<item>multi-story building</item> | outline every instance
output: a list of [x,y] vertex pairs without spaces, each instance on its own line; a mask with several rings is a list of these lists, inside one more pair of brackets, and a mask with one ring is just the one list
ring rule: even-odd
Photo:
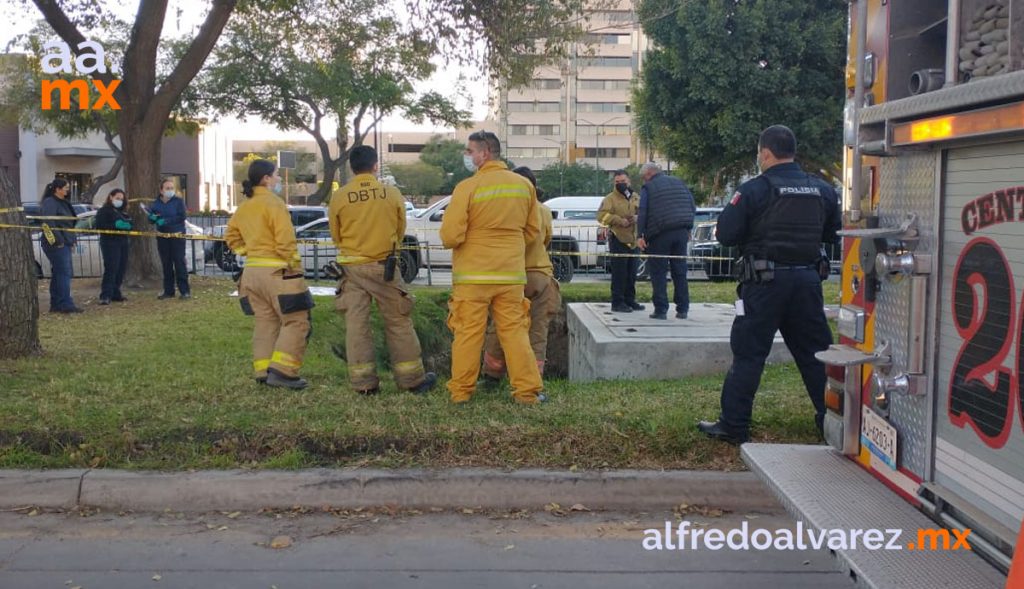
[[558,64],[536,68],[529,86],[512,88],[500,82],[492,89],[491,116],[499,122],[500,136],[506,146],[505,154],[517,164],[540,169],[554,162],[586,163],[608,171],[652,159],[650,149],[640,143],[633,120],[631,101],[632,86],[639,76],[648,42],[635,13],[633,0],[617,0],[589,14],[586,38],[573,48],[571,57]]

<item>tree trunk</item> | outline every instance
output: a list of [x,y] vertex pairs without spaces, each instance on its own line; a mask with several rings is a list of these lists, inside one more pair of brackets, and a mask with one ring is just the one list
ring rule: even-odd
[[[134,125],[121,133],[123,152],[132,154],[133,164],[125,167],[126,192],[131,200],[138,200],[143,202],[132,202],[128,210],[132,219],[133,227],[138,230],[151,231],[156,230],[148,221],[146,214],[139,205],[151,203],[159,189],[162,129],[158,128],[155,133],[141,125]],[[125,282],[131,287],[146,287],[162,282],[162,270],[159,263],[155,237],[134,237],[130,246],[128,269]]]
[[[39,305],[37,280],[29,230],[9,229],[0,229],[0,278],[0,322],[0,360],[40,353],[41,349],[38,332]],[[21,203],[4,169],[0,168],[0,209],[16,207]],[[23,213],[0,213],[0,222],[23,225],[27,223]]]
[[335,159],[327,157],[324,161],[323,181],[315,193],[309,196],[308,201],[310,205],[320,205],[326,202],[332,191],[333,183],[336,175],[344,160],[340,158]]

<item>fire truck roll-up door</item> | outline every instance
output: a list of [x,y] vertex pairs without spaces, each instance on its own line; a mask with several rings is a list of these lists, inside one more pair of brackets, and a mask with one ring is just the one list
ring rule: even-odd
[[1024,141],[1018,141],[947,149],[943,158],[943,178],[941,275],[939,295],[935,421],[934,481],[926,485],[953,516],[992,535],[989,539],[1009,552],[1024,517],[1024,297]]

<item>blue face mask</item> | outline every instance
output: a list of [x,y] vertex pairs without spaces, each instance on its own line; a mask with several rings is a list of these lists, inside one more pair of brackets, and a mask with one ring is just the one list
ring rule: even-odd
[[113,200],[112,203],[115,208],[122,208],[124,203],[123,200]]
[[472,156],[468,154],[464,154],[464,165],[468,171],[474,173],[479,169],[473,161]]
[[282,192],[283,186],[282,188],[282,184],[279,180],[271,189],[275,194],[279,194]]

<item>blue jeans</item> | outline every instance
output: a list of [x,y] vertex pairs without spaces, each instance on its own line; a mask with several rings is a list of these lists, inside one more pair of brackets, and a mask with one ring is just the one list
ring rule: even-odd
[[[688,313],[690,303],[687,278],[687,259],[652,258],[647,261],[652,287],[652,300],[655,313],[667,313],[669,305],[667,293],[667,272],[671,270],[674,292],[674,301],[677,313]],[[659,255],[685,256],[687,243],[689,238],[689,229],[673,229],[658,234],[647,240],[646,254]]]
[[827,349],[832,342],[832,335],[823,310],[823,298],[820,278],[815,268],[781,270],[776,267],[773,281],[760,284],[744,283],[737,288],[744,305],[744,315],[735,317],[731,330],[730,343],[734,358],[722,388],[720,421],[726,430],[736,436],[745,437],[749,431],[755,394],[759,386],[766,359],[771,350],[776,332],[780,332],[797,365],[807,392],[815,408],[815,421],[820,431],[825,413],[824,392],[827,381],[825,365],[813,356],[817,352]]
[[51,264],[50,297],[50,311],[62,311],[76,308],[71,295],[71,282],[73,275],[71,246],[65,246],[58,248],[43,247],[44,252]]

